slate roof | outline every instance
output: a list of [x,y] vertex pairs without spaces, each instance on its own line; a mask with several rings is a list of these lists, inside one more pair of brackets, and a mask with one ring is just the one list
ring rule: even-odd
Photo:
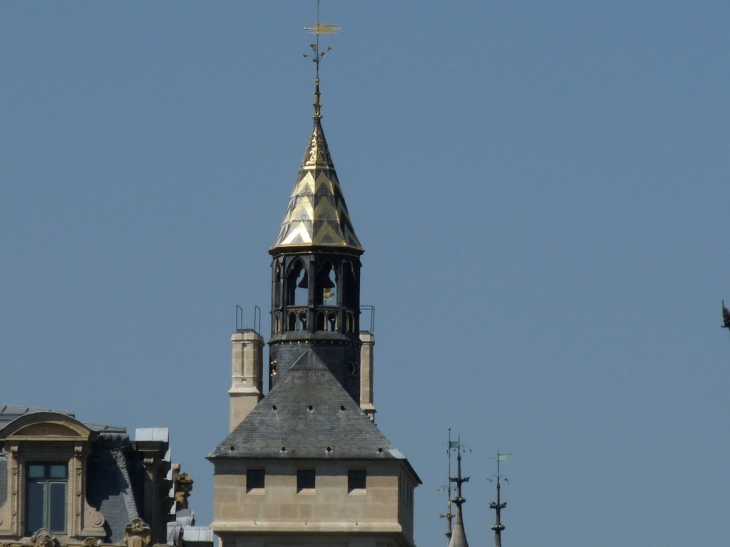
[[292,366],[288,373],[208,457],[212,459],[222,458],[341,459],[395,459],[407,461],[404,455],[394,447],[337,381],[317,355],[311,350],[306,350]]
[[41,412],[53,412],[75,418],[74,413],[69,411],[45,409],[22,406],[14,405],[8,405],[0,404],[0,428],[1,428],[8,423],[18,418],[27,414]]
[[104,435],[95,445],[87,463],[87,498],[90,504],[101,512],[106,518],[108,541],[115,543],[123,539],[125,526],[133,519],[139,516],[137,507],[142,505],[136,498],[142,495],[143,479],[140,473],[134,473],[134,468],[140,465],[137,461],[128,457],[129,443],[128,437],[119,435]]
[[[45,409],[14,405],[6,405],[0,404],[0,429],[12,421],[24,415],[41,412],[51,412],[75,418],[74,412],[62,410]],[[81,422],[91,430],[97,432],[103,432],[126,433],[126,428],[117,426],[84,422]]]

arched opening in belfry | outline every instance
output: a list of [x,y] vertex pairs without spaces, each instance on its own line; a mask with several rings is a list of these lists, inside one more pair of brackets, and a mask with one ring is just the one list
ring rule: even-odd
[[327,321],[326,330],[330,332],[336,332],[338,329],[337,312],[330,312],[327,317]]
[[343,276],[344,278],[342,286],[342,304],[347,307],[353,307],[357,305],[357,282],[356,278],[355,267],[353,263],[349,261],[347,261],[342,264]]
[[282,287],[281,284],[281,264],[278,260],[275,266],[274,284],[273,293],[274,304],[278,307],[282,305],[281,298]]
[[337,287],[338,283],[336,270],[330,261],[326,261],[317,274],[317,284],[316,288],[319,293],[317,296],[318,304],[329,306],[338,306],[337,291]]
[[301,262],[297,260],[291,265],[287,279],[287,305],[294,306],[308,306],[308,275]]

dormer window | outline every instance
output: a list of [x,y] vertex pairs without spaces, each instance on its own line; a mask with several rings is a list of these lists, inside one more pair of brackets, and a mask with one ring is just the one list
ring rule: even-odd
[[62,534],[66,533],[67,513],[67,499],[68,465],[64,463],[28,463],[27,468],[26,534],[30,535],[43,528],[47,529],[51,532]]

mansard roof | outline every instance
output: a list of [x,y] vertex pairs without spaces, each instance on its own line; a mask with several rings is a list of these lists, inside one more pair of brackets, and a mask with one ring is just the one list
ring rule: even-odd
[[212,453],[209,458],[351,459],[402,460],[407,463],[405,456],[393,446],[339,383],[313,350],[306,350],[292,366],[288,373]]
[[[86,463],[85,490],[88,503],[104,517],[104,529],[107,535],[99,539],[106,543],[117,543],[123,539],[126,525],[140,515],[142,507],[138,504],[144,498],[145,474],[142,458],[127,434],[125,428],[77,421],[73,412],[0,404],[0,444],[17,440],[49,443],[45,451],[52,456],[56,450],[65,455],[66,440],[88,442],[90,449]],[[0,506],[3,499],[3,487],[7,485],[8,460],[0,451]]]
[[316,116],[313,129],[290,199],[279,233],[270,251],[273,254],[287,250],[317,247],[348,249],[360,254],[364,251],[355,233],[320,121]]

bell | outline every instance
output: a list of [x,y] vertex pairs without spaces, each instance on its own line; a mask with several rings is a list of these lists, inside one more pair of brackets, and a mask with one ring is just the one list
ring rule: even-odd
[[306,271],[305,271],[301,281],[300,282],[297,286],[299,287],[297,288],[308,288],[308,275]]

